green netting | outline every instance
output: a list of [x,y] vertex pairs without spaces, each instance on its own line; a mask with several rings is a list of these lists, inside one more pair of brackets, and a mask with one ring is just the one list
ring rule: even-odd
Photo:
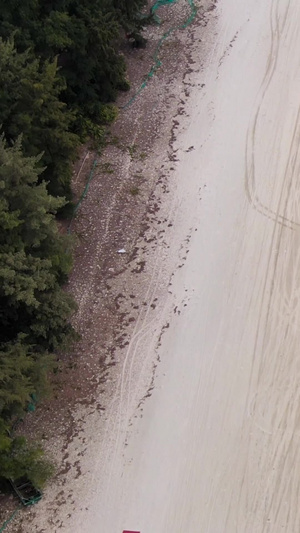
[[176,0],[157,0],[153,6],[151,8],[151,13],[154,13],[159,7],[176,2]]
[[0,528],[0,533],[2,533],[13,519],[14,519],[19,510],[22,506],[21,504],[12,514],[3,524]]
[[28,404],[27,408],[27,412],[31,412],[35,411],[37,402],[37,395],[34,393],[33,392],[30,396],[30,402]]
[[[146,87],[149,80],[161,66],[161,62],[159,58],[159,53],[163,43],[173,32],[179,29],[184,29],[191,24],[195,17],[197,12],[197,9],[194,3],[194,0],[187,0],[190,7],[190,13],[186,20],[181,24],[173,27],[163,34],[159,41],[154,53],[153,60],[154,58],[154,64],[151,69],[148,73],[144,82],[140,86],[136,92],[125,105],[120,108],[125,109],[130,106],[145,87]],[[178,0],[157,0],[151,9],[151,13],[155,14],[156,10],[162,6],[175,3]],[[156,16],[156,19],[159,23],[159,20]]]
[[[161,62],[159,58],[159,53],[163,43],[168,36],[176,30],[180,29],[184,29],[191,24],[195,17],[197,12],[197,9],[193,0],[186,0],[190,8],[190,13],[186,20],[181,24],[173,27],[163,34],[159,41],[154,53],[153,60],[154,58],[154,64],[148,73],[144,82],[140,86],[136,92],[124,106],[121,106],[121,109],[125,109],[131,105],[146,86],[150,78],[152,78],[156,71],[161,66]],[[93,166],[82,194],[76,205],[68,228],[70,234],[72,222],[83,200],[87,195],[92,178],[93,178],[95,169],[98,163],[98,157],[93,161]],[[154,14],[161,7],[169,4],[173,4],[178,0],[157,0],[151,8],[151,13]],[[155,14],[157,22],[159,20]]]

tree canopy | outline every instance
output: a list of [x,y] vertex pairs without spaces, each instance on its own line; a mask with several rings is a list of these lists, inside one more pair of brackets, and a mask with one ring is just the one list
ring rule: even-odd
[[57,59],[43,61],[33,57],[29,50],[22,52],[17,52],[12,38],[4,42],[0,37],[0,123],[8,141],[15,141],[19,135],[23,134],[23,149],[25,154],[31,156],[42,154],[40,161],[43,179],[49,183],[49,191],[56,195],[65,195],[69,198],[70,194],[71,164],[79,139],[71,130],[74,119],[74,115],[59,98],[65,86],[64,78],[58,77]]
[[119,90],[128,90],[124,57],[119,50],[126,35],[140,32],[142,18],[140,12],[146,0],[0,0],[0,280],[0,478],[19,477],[25,475],[38,484],[42,484],[51,470],[48,462],[42,462],[40,446],[30,446],[23,437],[15,437],[12,432],[13,422],[24,415],[34,395],[42,396],[47,388],[48,376],[54,364],[53,354],[77,336],[70,325],[70,318],[76,307],[72,297],[62,289],[72,266],[70,238],[59,234],[56,216],[72,198],[71,187],[72,166],[79,145],[90,131],[95,131],[116,117],[116,108],[111,106]]
[[72,262],[67,238],[59,235],[55,218],[56,211],[65,203],[63,199],[53,197],[48,193],[45,182],[39,182],[40,169],[38,157],[24,157],[20,138],[9,148],[3,134],[0,143],[0,188],[1,192],[0,207],[0,315],[1,319],[0,342],[0,477],[1,475],[1,448],[5,454],[15,440],[8,436],[7,429],[14,417],[20,416],[30,401],[32,393],[42,395],[47,378],[47,374],[53,365],[53,359],[51,354],[75,335],[68,320],[75,309],[74,301],[61,287],[70,270]]
[[8,140],[15,140],[22,132],[25,155],[37,155],[42,152],[41,164],[45,167],[42,177],[48,182],[49,191],[56,196],[63,195],[70,199],[71,163],[75,156],[79,140],[86,132],[87,120],[101,125],[106,122],[105,106],[116,99],[118,91],[128,89],[124,57],[119,51],[120,43],[126,30],[140,27],[139,12],[145,0],[29,0],[25,2],[14,0],[7,2],[0,0],[0,123]]

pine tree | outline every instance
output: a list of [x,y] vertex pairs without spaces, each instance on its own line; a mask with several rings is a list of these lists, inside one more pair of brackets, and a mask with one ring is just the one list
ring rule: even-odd
[[53,367],[53,352],[61,348],[76,336],[70,324],[70,318],[75,308],[74,300],[61,289],[71,268],[70,241],[58,233],[55,216],[65,204],[64,196],[70,199],[71,162],[75,155],[79,140],[87,125],[108,122],[115,114],[107,104],[116,98],[118,90],[129,88],[125,75],[125,60],[118,50],[126,32],[143,39],[139,32],[145,21],[140,13],[146,0],[13,0],[9,2],[0,0],[0,122],[3,134],[0,140],[0,318],[2,327],[0,331],[0,477],[18,477],[25,475],[40,487],[51,472],[51,466],[43,460],[39,446],[30,446],[23,437],[13,437],[11,431],[13,421],[25,412],[33,394],[43,395],[48,387],[48,373]]
[[143,7],[145,6],[146,2],[145,0],[113,0],[113,4],[116,11],[122,15],[119,15],[120,21],[123,23],[132,24],[137,23],[140,19],[140,13]]
[[65,195],[70,199],[71,161],[74,156],[78,140],[77,136],[69,131],[71,125],[74,120],[74,116],[59,99],[59,95],[65,88],[62,78],[57,75],[57,67],[56,60],[42,62],[37,59],[33,59],[30,50],[19,54],[16,50],[12,39],[5,42],[0,37],[0,120],[7,139],[13,142],[22,132],[23,136],[23,148],[26,155],[37,155],[42,153],[40,163],[44,170],[42,176],[49,183],[48,190],[55,195]]
[[52,470],[51,465],[42,458],[42,450],[37,446],[29,445],[23,437],[13,437],[10,430],[14,420],[22,417],[30,402],[33,394],[43,396],[48,387],[47,382],[49,371],[53,369],[54,361],[51,351],[62,347],[74,334],[68,319],[76,306],[70,296],[63,292],[60,285],[64,281],[71,266],[71,258],[68,250],[70,243],[58,233],[55,217],[56,212],[64,203],[64,199],[52,197],[47,191],[45,183],[39,181],[40,169],[38,165],[40,157],[24,157],[19,137],[12,147],[8,147],[2,134],[0,141],[0,313],[2,327],[0,331],[0,478],[16,478],[24,475],[41,487]]
[[120,26],[114,11],[105,6],[105,2],[98,0],[91,2],[76,1],[71,2],[70,9],[72,16],[72,25],[69,29],[72,43],[58,59],[61,71],[66,80],[67,87],[65,94],[66,101],[96,122],[101,120],[101,112],[103,105],[115,99],[119,88],[124,85],[125,73],[125,64],[123,56],[119,54],[117,44],[120,33]]
[[[1,432],[1,418],[0,421],[0,477],[8,479],[10,478],[15,479],[25,477],[31,481],[37,488],[43,488],[46,481],[53,472],[53,467],[51,463],[43,458],[43,452],[40,446],[38,445],[29,444],[24,437],[8,437],[5,433]],[[1,442],[4,445],[1,447]]]
[[125,76],[125,64],[123,56],[119,52],[120,40],[124,38],[124,31],[131,32],[142,27],[139,11],[144,4],[144,0],[54,0],[50,1],[32,0],[23,4],[16,0],[9,3],[0,0],[0,36],[7,39],[14,35],[17,51],[24,53],[30,48],[36,56],[53,62],[56,57],[60,68],[59,75],[67,85],[60,97],[79,115],[75,125],[80,128],[82,116],[99,123],[103,118],[103,105],[116,99],[118,90],[128,90],[128,83]]
[[0,217],[1,230],[0,235],[0,315],[5,325],[0,336],[0,342],[12,341],[20,333],[25,334],[30,342],[51,350],[71,334],[72,330],[67,319],[75,308],[70,296],[61,290],[60,284],[65,281],[71,266],[71,257],[66,238],[59,235],[55,219],[55,213],[65,202],[60,198],[55,198],[48,194],[45,183],[39,183],[40,170],[37,165],[38,158],[24,158],[21,148],[21,138],[12,147],[8,148],[2,138],[0,145],[0,186],[1,190]]

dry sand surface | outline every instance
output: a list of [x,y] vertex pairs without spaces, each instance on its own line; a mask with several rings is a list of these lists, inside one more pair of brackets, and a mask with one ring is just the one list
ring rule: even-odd
[[[23,532],[118,533],[130,529],[144,533],[296,533],[300,531],[300,223],[299,196],[300,0],[219,0],[206,28],[194,27],[189,78],[189,95],[182,114],[178,117],[172,146],[174,155],[168,184],[172,193],[162,197],[161,215],[166,221],[166,230],[146,258],[144,288],[145,310],[138,315],[117,369],[114,392],[102,418],[97,411],[87,417],[83,406],[77,415],[85,441],[85,452],[80,459],[81,475],[63,488],[72,494],[71,501],[57,508],[54,521],[49,492],[35,511],[35,518],[29,529],[23,523]],[[160,146],[151,161],[154,169],[170,141],[159,137]],[[82,441],[72,439],[69,452],[83,449]],[[201,68],[204,50],[206,55],[205,68]],[[165,115],[170,129],[173,117]]]

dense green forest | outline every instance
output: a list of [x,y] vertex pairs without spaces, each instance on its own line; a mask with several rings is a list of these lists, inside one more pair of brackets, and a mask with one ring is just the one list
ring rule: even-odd
[[71,170],[79,144],[112,120],[116,114],[112,103],[120,90],[128,89],[123,55],[119,52],[126,35],[139,35],[141,24],[140,12],[145,4],[145,0],[13,0],[9,2],[0,0],[0,120],[1,128],[0,151],[0,311],[1,319],[0,342],[0,478],[15,478],[25,475],[40,487],[51,472],[51,466],[43,458],[39,445],[28,444],[24,438],[14,435],[13,427],[28,409],[34,398],[41,398],[49,388],[48,377],[54,366],[54,352],[65,347],[77,336],[70,325],[70,318],[75,309],[75,302],[62,289],[72,265],[70,238],[59,234],[56,217],[71,200]]

